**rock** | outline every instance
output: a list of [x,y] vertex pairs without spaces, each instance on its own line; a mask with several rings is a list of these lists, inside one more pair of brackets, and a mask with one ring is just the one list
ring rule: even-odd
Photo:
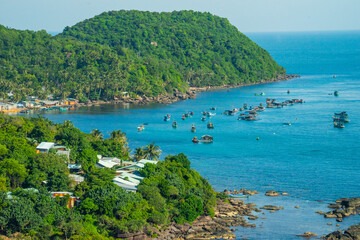
[[337,227],[341,226],[339,225],[341,224],[336,224]]
[[327,223],[327,225],[334,225],[331,223]]
[[235,232],[237,230],[233,228],[229,230],[233,231],[231,232]]
[[327,206],[329,208],[336,209],[340,209],[341,207],[341,205],[336,203],[332,203]]
[[258,216],[254,216],[252,215],[248,217],[248,220],[254,220],[258,219]]
[[301,207],[298,206],[293,207],[299,209]]
[[299,236],[309,238],[313,237],[317,237],[317,235],[315,233],[311,232],[305,232],[305,233],[301,235],[296,235]]
[[277,211],[285,208],[281,207],[279,207],[272,205],[266,205],[262,207],[260,207],[260,209],[269,210]]
[[279,196],[280,194],[278,192],[271,190],[267,191],[266,191],[265,195],[268,196]]
[[275,210],[271,210],[270,213],[275,213]]
[[341,218],[337,218],[336,221],[338,222],[342,222],[344,220]]
[[281,194],[287,196],[291,194],[284,192]]
[[343,232],[337,231],[336,231],[325,236],[325,239],[330,240],[359,240],[360,238],[360,225],[353,225],[342,233]]
[[317,211],[314,213],[317,213],[321,215],[323,215],[326,214],[321,211]]

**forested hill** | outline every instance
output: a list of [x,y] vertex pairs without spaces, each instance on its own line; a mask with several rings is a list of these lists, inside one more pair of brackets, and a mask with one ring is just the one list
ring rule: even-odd
[[240,32],[225,19],[206,13],[187,11],[164,13],[133,11],[122,11],[106,12],[70,27],[66,27],[62,33],[54,37],[43,31],[35,32],[10,29],[0,25],[0,98],[6,97],[6,93],[13,92],[17,101],[26,95],[35,95],[43,97],[51,93],[60,98],[73,97],[83,100],[111,99],[121,96],[121,92],[130,92],[133,97],[137,95],[155,96],[168,93],[172,94],[174,90],[184,91],[190,86],[208,86],[231,85],[254,82],[279,76],[285,74],[285,70],[274,61],[269,54]]
[[61,36],[72,36],[82,41],[106,44],[119,51],[123,48],[129,48],[135,51],[138,57],[153,60],[165,60],[169,64],[173,65],[182,73],[183,79],[193,86],[201,86],[231,84],[247,81],[248,82],[275,77],[280,73],[285,73],[284,69],[277,64],[266,51],[258,46],[242,33],[226,19],[207,13],[188,11],[175,11],[170,13],[166,12],[159,13],[155,12],[129,11],[122,10],[103,13],[95,17],[79,23],[72,27],[66,27]]

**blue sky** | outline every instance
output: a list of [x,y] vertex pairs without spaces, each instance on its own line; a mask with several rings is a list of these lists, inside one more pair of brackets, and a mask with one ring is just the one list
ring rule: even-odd
[[0,0],[0,24],[13,28],[20,29],[40,30],[44,29],[50,32],[58,32],[62,31],[64,27],[73,25],[78,22],[109,10],[132,9],[154,11],[158,12],[188,9],[210,12],[221,17],[225,17],[242,32],[271,32],[296,31],[360,30],[360,0],[180,0],[176,1],[168,0]]

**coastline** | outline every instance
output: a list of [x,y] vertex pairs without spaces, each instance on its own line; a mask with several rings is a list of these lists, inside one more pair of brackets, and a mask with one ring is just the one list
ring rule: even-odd
[[222,89],[238,88],[241,87],[256,85],[285,81],[296,78],[300,78],[301,76],[294,74],[292,75],[282,75],[276,78],[268,80],[262,80],[257,82],[249,83],[244,83],[233,85],[229,85],[202,87],[190,87],[188,91],[184,93],[178,91],[171,95],[167,94],[159,95],[155,97],[149,97],[145,96],[141,97],[140,96],[136,99],[132,99],[128,98],[121,99],[108,101],[101,100],[95,101],[89,101],[85,103],[79,103],[75,104],[76,107],[89,106],[97,106],[105,104],[133,104],[142,105],[154,103],[168,104],[176,102],[182,100],[192,99],[196,99],[197,93]]

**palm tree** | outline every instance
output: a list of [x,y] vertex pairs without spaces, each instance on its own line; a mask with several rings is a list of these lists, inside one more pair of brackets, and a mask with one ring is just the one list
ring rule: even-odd
[[96,141],[104,139],[103,138],[103,134],[97,129],[93,129],[91,132],[91,134],[94,138]]
[[134,159],[137,161],[138,161],[144,158],[145,154],[145,152],[143,148],[141,147],[139,147],[135,149]]
[[111,132],[110,136],[110,140],[114,140],[115,141],[121,143],[125,145],[127,141],[126,134],[120,130],[115,130]]
[[144,156],[146,159],[157,160],[158,160],[161,153],[160,147],[153,142],[152,143],[146,146],[144,152]]

